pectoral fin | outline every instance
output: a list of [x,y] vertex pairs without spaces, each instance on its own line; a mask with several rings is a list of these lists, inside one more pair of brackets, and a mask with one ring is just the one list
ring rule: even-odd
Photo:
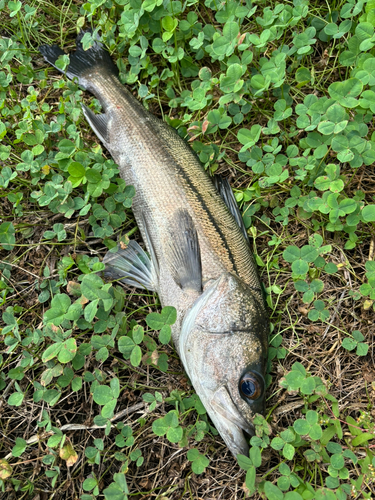
[[152,239],[151,232],[149,227],[148,222],[143,212],[141,212],[140,217],[141,223],[141,227],[143,230],[144,240],[148,249],[150,253],[152,265],[154,269],[157,276],[159,276],[159,264],[154,244]]
[[200,249],[197,231],[192,219],[187,210],[178,210],[172,222],[170,229],[169,252],[168,258],[174,280],[183,290],[193,290],[198,292],[202,292],[202,273]]
[[115,253],[108,251],[103,260],[106,265],[105,275],[111,279],[119,279],[124,283],[137,287],[145,288],[151,291],[156,291],[157,287],[157,274],[154,266],[148,256],[136,241],[131,240],[126,249],[120,249]]

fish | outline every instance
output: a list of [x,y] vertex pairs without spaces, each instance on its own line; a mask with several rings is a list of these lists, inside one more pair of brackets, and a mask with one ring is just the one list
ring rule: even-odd
[[[184,141],[172,127],[149,112],[119,80],[117,67],[100,41],[96,40],[88,50],[82,49],[82,31],[77,38],[76,51],[70,54],[70,61],[64,73],[99,100],[103,112],[97,115],[86,105],[82,105],[83,114],[92,129],[119,167],[120,176],[136,189],[132,209],[147,252],[134,239],[115,253],[109,251],[103,260],[110,278],[157,293],[162,306],[174,306],[177,312],[177,319],[172,328],[172,339],[187,374],[214,425],[234,457],[240,454],[247,455],[249,451],[248,438],[254,434],[253,418],[256,413],[264,414],[266,397],[266,377],[269,321],[261,284],[239,208],[228,181],[217,176],[212,180],[188,143]],[[57,69],[56,60],[65,53],[58,45],[43,45],[38,48],[45,60]]]

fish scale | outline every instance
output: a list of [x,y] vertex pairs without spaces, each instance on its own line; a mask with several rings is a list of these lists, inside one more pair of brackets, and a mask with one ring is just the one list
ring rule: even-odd
[[[70,79],[77,77],[79,85],[94,94],[101,103],[104,113],[96,116],[89,108],[83,106],[84,115],[96,134],[119,166],[121,176],[128,185],[133,185],[136,191],[132,208],[150,257],[143,250],[136,241],[131,241],[128,248],[120,249],[115,253],[108,252],[104,259],[107,275],[131,285],[145,287],[158,293],[162,306],[174,306],[177,311],[177,320],[172,329],[173,342],[195,389],[215,426],[234,455],[248,453],[248,444],[245,433],[252,434],[252,419],[257,412],[265,412],[265,377],[267,358],[268,318],[261,290],[261,286],[239,210],[229,185],[217,178],[218,191],[191,148],[178,135],[176,131],[147,111],[138,101],[117,79],[117,69],[100,43],[96,41],[88,51],[84,51],[80,42],[82,34],[77,38],[77,50],[71,57],[66,73]],[[57,46],[43,46],[39,48],[47,61],[56,67],[56,59],[65,53]]]

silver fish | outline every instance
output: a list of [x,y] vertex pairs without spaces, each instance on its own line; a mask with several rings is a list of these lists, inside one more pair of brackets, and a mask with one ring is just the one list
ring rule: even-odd
[[[248,454],[248,444],[245,433],[253,435],[252,419],[255,413],[263,413],[265,408],[265,376],[267,356],[268,318],[261,290],[261,286],[239,210],[229,184],[225,180],[216,179],[216,188],[193,151],[178,135],[176,131],[147,111],[138,101],[118,80],[118,71],[107,52],[98,41],[85,52],[81,43],[82,33],[77,39],[77,51],[71,55],[66,74],[70,79],[77,78],[80,86],[94,94],[101,104],[105,113],[97,114],[83,105],[83,113],[99,139],[108,150],[119,167],[121,177],[136,190],[133,205],[133,212],[151,259],[135,241],[131,241],[128,247],[114,254],[109,252],[104,259],[109,273],[126,283],[157,292],[163,306],[174,306],[177,311],[177,320],[172,331],[173,341],[187,373],[209,416],[233,455]],[[47,62],[55,66],[57,58],[65,53],[57,45],[38,47]]]

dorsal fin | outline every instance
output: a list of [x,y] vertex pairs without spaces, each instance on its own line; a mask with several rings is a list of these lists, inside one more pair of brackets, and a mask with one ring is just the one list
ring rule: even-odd
[[230,185],[228,179],[216,174],[213,178],[214,185],[238,224],[244,235],[246,240],[248,240],[247,230],[243,221],[242,216]]

